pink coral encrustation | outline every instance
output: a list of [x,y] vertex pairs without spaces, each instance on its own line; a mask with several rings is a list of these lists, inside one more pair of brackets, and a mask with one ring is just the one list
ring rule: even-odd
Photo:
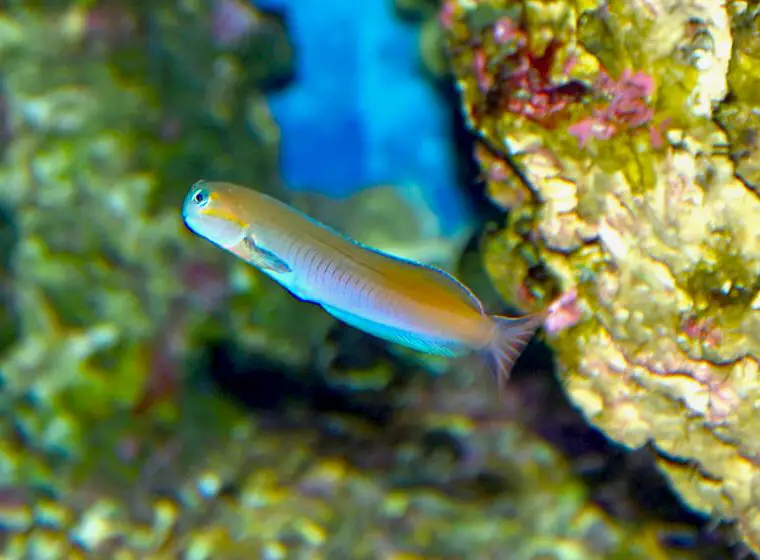
[[[654,93],[655,87],[652,77],[641,71],[633,72],[629,69],[625,69],[618,80],[612,79],[606,71],[602,71],[595,84],[594,89],[606,102],[593,109],[591,117],[582,120],[570,126],[567,131],[578,139],[580,147],[584,147],[592,137],[598,140],[608,140],[621,131],[639,128],[651,122],[655,112],[648,103],[648,99]],[[657,135],[653,135],[653,143],[657,145]]]

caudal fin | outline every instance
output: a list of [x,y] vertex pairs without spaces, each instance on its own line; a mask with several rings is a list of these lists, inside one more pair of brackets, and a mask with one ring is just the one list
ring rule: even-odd
[[547,311],[520,317],[491,316],[497,329],[490,344],[485,350],[490,368],[498,384],[500,393],[504,390],[514,364],[538,328],[547,317]]

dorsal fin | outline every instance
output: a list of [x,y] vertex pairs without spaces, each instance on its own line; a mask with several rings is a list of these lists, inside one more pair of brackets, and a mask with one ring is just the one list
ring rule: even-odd
[[[339,252],[350,261],[360,262],[364,266],[387,279],[399,282],[405,282],[416,285],[410,287],[415,288],[423,280],[430,285],[438,286],[441,290],[454,297],[467,307],[480,314],[485,314],[482,303],[472,292],[449,273],[436,267],[426,265],[387,253],[353,239],[329,226],[318,221],[295,209],[290,209],[295,213],[299,214],[304,220],[327,234],[327,239],[323,239],[323,243],[332,250]],[[395,268],[396,274],[391,273],[390,267]]]
[[410,261],[394,257],[406,265],[414,267],[428,280],[438,284],[452,293],[457,295],[462,302],[481,314],[485,314],[483,306],[478,297],[466,286],[460,282],[451,274],[439,268]]
[[[414,280],[421,280],[432,285],[436,285],[449,294],[456,297],[464,305],[481,314],[485,314],[482,304],[474,293],[449,273],[439,268],[419,263],[393,255],[351,240],[352,243],[365,250],[369,255],[386,259],[383,265],[393,266],[403,274],[387,276],[397,279],[405,278],[403,272],[419,276]],[[373,266],[372,259],[367,259],[363,265],[373,268],[380,274],[387,274],[389,270],[382,270]]]

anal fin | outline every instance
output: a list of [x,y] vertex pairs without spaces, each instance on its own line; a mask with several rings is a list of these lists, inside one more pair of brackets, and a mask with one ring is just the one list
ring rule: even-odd
[[376,337],[422,352],[448,357],[455,357],[466,353],[470,350],[461,344],[451,341],[432,339],[414,333],[377,322],[331,306],[323,305],[324,309],[333,316],[347,324]]

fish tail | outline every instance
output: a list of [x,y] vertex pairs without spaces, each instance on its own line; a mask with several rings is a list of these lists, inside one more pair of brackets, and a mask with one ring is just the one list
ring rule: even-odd
[[500,395],[504,391],[512,369],[517,360],[537,329],[547,317],[548,311],[517,317],[511,317],[494,315],[490,317],[496,327],[490,343],[484,350],[489,367],[497,382]]

